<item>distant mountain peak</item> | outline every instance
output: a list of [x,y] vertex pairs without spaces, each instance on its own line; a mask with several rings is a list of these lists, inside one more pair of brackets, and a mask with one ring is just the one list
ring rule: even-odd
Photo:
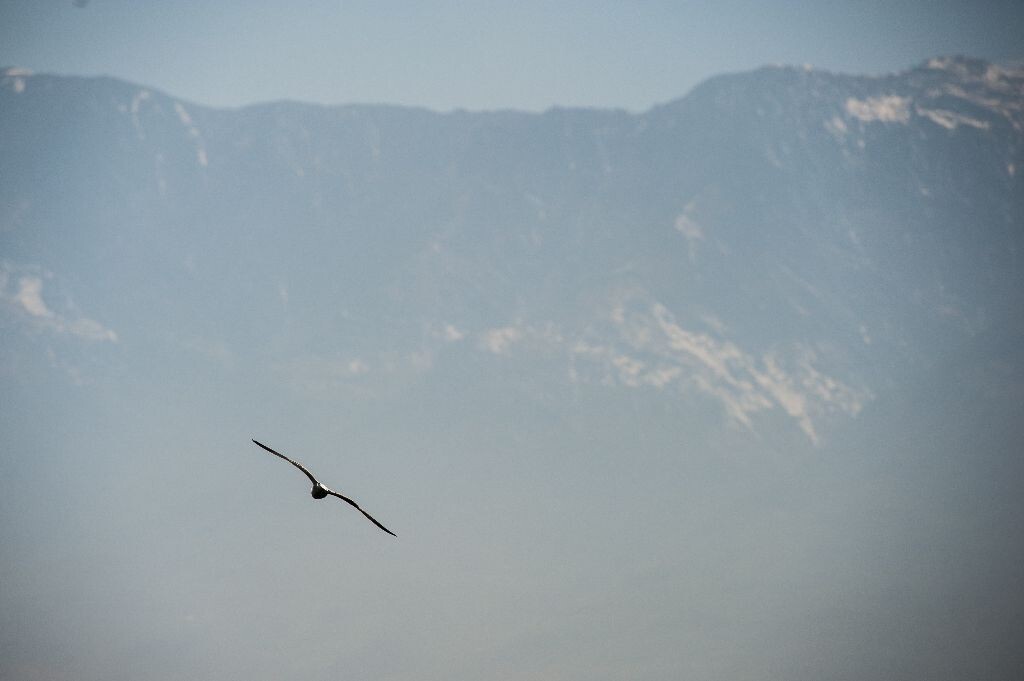
[[983,82],[989,85],[996,86],[1010,82],[1017,81],[1017,86],[1024,77],[1024,62],[1019,61],[992,62],[977,58],[968,57],[960,55],[934,57],[921,64],[915,71],[941,71],[951,75],[958,79],[973,82]]
[[983,75],[993,64],[983,59],[959,55],[946,55],[930,58],[922,64],[922,68],[937,70],[951,71],[958,74],[969,75]]

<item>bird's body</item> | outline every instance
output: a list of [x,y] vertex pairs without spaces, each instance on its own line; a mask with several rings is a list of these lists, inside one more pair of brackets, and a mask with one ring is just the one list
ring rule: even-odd
[[358,510],[375,525],[385,532],[393,536],[397,536],[372,517],[365,511],[353,500],[323,485],[301,464],[263,444],[253,439],[253,443],[274,455],[287,461],[300,470],[306,475],[313,484],[310,494],[314,499],[321,500],[329,495],[334,496],[346,502]]

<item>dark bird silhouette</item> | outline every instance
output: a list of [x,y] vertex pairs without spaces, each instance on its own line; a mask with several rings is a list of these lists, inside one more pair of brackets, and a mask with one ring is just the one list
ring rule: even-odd
[[364,510],[353,500],[323,485],[314,477],[312,473],[301,464],[265,445],[253,439],[254,444],[276,456],[281,458],[295,466],[305,474],[313,484],[311,491],[311,496],[315,499],[319,500],[324,498],[329,495],[334,496],[346,502],[358,510],[375,525],[385,532],[393,536],[397,536],[385,527]]

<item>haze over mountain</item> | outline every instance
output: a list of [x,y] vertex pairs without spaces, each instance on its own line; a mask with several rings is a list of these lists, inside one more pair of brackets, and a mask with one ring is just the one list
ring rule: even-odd
[[[3,71],[0,87],[0,369],[4,384],[0,541],[4,546],[0,669],[14,679],[84,668],[82,678],[176,678],[182,674],[289,678],[341,669],[394,678],[668,678],[1011,678],[1021,667],[1021,447],[1024,398],[1024,68],[943,56],[900,74],[872,78],[780,66],[711,78],[684,97],[639,114],[593,109],[440,113],[392,106],[315,106],[288,101],[217,110],[123,81]],[[401,542],[391,546],[347,517],[279,503],[279,476],[246,447],[253,435],[323,471],[393,524]],[[344,570],[290,560],[326,535],[345,539],[326,555]],[[96,573],[68,575],[59,568],[64,554],[85,557]],[[70,487],[55,501],[38,496],[39,480]],[[250,574],[214,590],[237,559]],[[353,615],[317,629],[334,607]],[[316,594],[327,600],[310,614],[301,601]],[[150,655],[158,665],[134,670],[128,661]]]

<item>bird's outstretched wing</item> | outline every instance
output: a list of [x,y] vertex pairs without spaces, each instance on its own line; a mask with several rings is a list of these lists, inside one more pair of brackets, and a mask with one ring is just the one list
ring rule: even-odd
[[368,519],[379,528],[389,534],[396,537],[396,535],[385,527],[359,506],[355,501],[339,493],[329,489],[327,489],[328,494],[332,495],[346,502],[358,510]]
[[312,474],[301,464],[276,451],[269,447],[253,439],[252,442],[267,451],[287,461],[302,471],[310,480],[315,486],[320,484]]

